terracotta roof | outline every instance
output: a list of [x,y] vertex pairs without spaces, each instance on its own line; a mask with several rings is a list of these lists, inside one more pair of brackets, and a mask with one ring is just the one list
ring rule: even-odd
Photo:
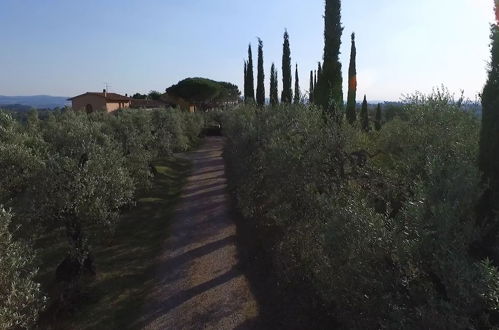
[[103,97],[105,97],[106,101],[109,102],[126,102],[132,100],[129,97],[114,93],[111,93],[107,92],[106,95],[102,92],[87,92],[87,93],[80,95],[74,97],[69,99],[70,101],[77,98],[89,95]]

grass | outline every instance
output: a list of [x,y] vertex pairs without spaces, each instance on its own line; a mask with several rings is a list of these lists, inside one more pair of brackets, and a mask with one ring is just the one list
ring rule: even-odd
[[[169,224],[174,212],[174,208],[186,180],[191,164],[186,160],[176,159],[161,159],[154,163],[157,173],[154,179],[152,188],[139,194],[137,205],[123,213],[115,233],[111,240],[94,245],[94,253],[97,270],[97,277],[83,281],[81,298],[73,312],[54,319],[45,315],[42,327],[52,329],[125,329],[140,316],[144,302],[149,292],[157,262],[156,257],[162,252],[162,243],[169,235]],[[40,279],[45,290],[51,294],[56,291],[54,281],[55,268],[64,256],[64,238],[60,233],[54,232],[39,241],[43,263]],[[45,314],[53,314],[52,310]],[[54,245],[53,242],[62,242]]]

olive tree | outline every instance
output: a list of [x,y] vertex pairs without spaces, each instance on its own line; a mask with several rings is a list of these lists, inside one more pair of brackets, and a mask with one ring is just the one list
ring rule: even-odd
[[[64,228],[68,244],[67,257],[58,268],[58,279],[75,284],[85,268],[94,271],[89,240],[93,233],[99,233],[104,229],[111,230],[113,229],[121,207],[131,202],[134,189],[133,182],[125,166],[125,161],[117,144],[108,136],[103,133],[99,123],[92,122],[86,115],[67,112],[58,117],[54,122],[48,122],[43,128],[43,135],[49,146],[45,166],[33,182],[29,192],[32,197],[30,216],[49,226]],[[89,230],[99,226],[100,230]]]
[[40,286],[34,279],[37,271],[34,265],[34,252],[28,245],[22,242],[15,240],[12,230],[12,218],[11,214],[0,207],[0,329],[32,329],[37,321],[39,312],[41,311],[45,303],[45,299],[40,291]]
[[104,123],[103,130],[105,134],[110,136],[117,144],[118,151],[124,156],[125,162],[125,166],[128,170],[135,186],[142,188],[149,187],[152,176],[150,169],[150,164],[157,155],[151,120],[151,116],[147,112],[135,110],[126,110],[120,112],[113,116],[105,114],[101,117],[97,115],[94,119],[97,124]]
[[45,148],[43,141],[39,135],[30,133],[26,130],[8,114],[0,112],[0,202],[9,205],[17,199],[21,197],[21,195],[29,185],[31,180],[43,166],[43,160],[41,156]]

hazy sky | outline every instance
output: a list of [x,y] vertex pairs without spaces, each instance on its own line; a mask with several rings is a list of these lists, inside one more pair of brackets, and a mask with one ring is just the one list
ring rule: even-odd
[[[256,56],[256,37],[263,38],[266,73],[266,93],[271,62],[275,61],[281,79],[282,34],[285,28],[289,30],[293,65],[298,62],[302,90],[308,90],[310,69],[315,69],[323,51],[323,0],[26,0],[0,0],[0,95],[22,95],[43,94],[71,96],[88,91],[99,91],[109,82],[111,91],[121,93],[146,92],[150,90],[162,90],[185,77],[198,76],[233,82],[242,87],[243,65],[248,43],[252,42]],[[358,100],[366,93],[371,100],[398,100],[401,94],[419,90],[427,93],[434,86],[445,84],[452,91],[464,90],[467,96],[474,97],[485,83],[487,63],[489,59],[489,24],[494,20],[493,0],[343,0],[342,22],[344,29],[342,51],[343,75],[347,75],[350,50],[350,34],[355,31],[357,38]]]

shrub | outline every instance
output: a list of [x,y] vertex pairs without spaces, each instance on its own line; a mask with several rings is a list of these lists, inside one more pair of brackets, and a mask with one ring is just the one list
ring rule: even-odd
[[[204,125],[203,115],[196,113],[188,113],[173,109],[169,109],[167,110],[156,110],[152,113],[153,119],[154,130],[157,141],[156,147],[160,148],[160,152],[164,154],[170,154],[174,152],[183,152],[188,150],[197,145],[199,137]],[[167,142],[169,150],[165,149]]]
[[[79,287],[79,280],[84,271],[95,272],[92,254],[92,243],[107,237],[115,229],[121,208],[132,203],[134,193],[139,189],[147,188],[152,174],[150,163],[158,156],[168,156],[179,150],[185,151],[196,144],[204,123],[202,115],[166,110],[142,111],[132,110],[120,111],[114,114],[100,113],[87,114],[70,111],[51,112],[45,120],[39,120],[33,112],[26,122],[18,123],[10,115],[0,112],[0,204],[13,208],[16,214],[10,227],[21,228],[16,232],[16,236],[36,239],[48,231],[61,229],[67,240],[67,256],[56,269],[56,279],[63,282],[62,291],[58,297],[59,302],[72,304]],[[27,327],[36,320],[26,299],[26,313],[32,313],[23,320],[25,311],[18,306],[9,305],[0,311],[0,321],[17,322],[13,327]],[[7,233],[5,237],[9,242],[0,241],[0,266],[12,259],[3,258],[3,247],[20,246],[10,244],[11,234]],[[0,299],[11,295],[15,298],[17,288],[4,286],[5,282],[1,282]],[[19,271],[19,283],[29,288],[22,280],[33,278]],[[30,253],[25,264],[20,261],[14,266],[25,267],[32,258]],[[4,239],[4,232],[9,225],[0,228],[0,240]],[[0,277],[15,273],[6,273],[0,267]],[[11,307],[18,307],[17,314],[13,313]],[[11,281],[9,277],[4,281]]]
[[44,305],[45,300],[40,291],[39,285],[33,281],[36,274],[36,269],[34,266],[34,253],[27,245],[14,239],[11,229],[11,215],[2,208],[0,208],[0,329],[16,329],[20,328],[29,329],[33,328]]
[[155,138],[153,134],[153,127],[149,113],[141,110],[126,110],[118,112],[114,115],[105,114],[99,115],[95,118],[97,124],[104,123],[104,133],[112,138],[118,145],[120,154],[125,158],[125,166],[133,180],[134,185],[140,188],[145,188],[149,187],[152,176],[150,169],[150,163],[157,155],[155,143]]
[[151,117],[153,129],[153,134],[155,137],[155,143],[159,156],[172,156],[174,149],[174,131],[177,135],[179,131],[175,132],[176,126],[172,119],[174,110],[168,111],[161,109],[156,109],[151,112]]
[[204,127],[205,123],[203,114],[197,113],[182,113],[183,121],[184,119],[183,133],[187,138],[188,141],[187,148],[181,151],[186,151],[192,148],[198,144],[200,135]]
[[4,204],[10,203],[17,198],[19,198],[21,193],[29,186],[31,180],[43,166],[43,154],[45,147],[39,135],[28,132],[9,115],[0,111],[0,202]]
[[495,325],[498,308],[498,272],[491,262],[472,253],[471,248],[484,229],[476,224],[475,206],[482,193],[480,174],[476,166],[479,124],[475,116],[463,110],[444,89],[427,96],[416,94],[405,100],[404,111],[407,120],[393,119],[379,132],[362,132],[348,125],[337,126],[324,120],[321,112],[313,108],[289,106],[263,110],[247,107],[226,114],[224,124],[228,139],[225,155],[229,168],[229,179],[239,207],[258,235],[254,238],[263,245],[279,283],[284,283],[298,293],[296,299],[304,311],[310,312],[310,304],[317,310],[317,314],[309,316],[312,323],[339,321],[342,328],[367,329],[389,328],[394,329],[446,328],[453,329],[486,328]]
[[65,279],[70,282],[78,279],[84,264],[92,270],[91,250],[89,244],[89,227],[97,225],[109,230],[113,229],[121,207],[129,203],[132,197],[134,186],[125,166],[125,162],[118,146],[110,137],[102,133],[101,125],[89,119],[88,115],[68,112],[57,117],[54,122],[49,122],[42,128],[44,138],[49,146],[45,167],[33,183],[28,192],[33,203],[29,213],[30,217],[48,226],[64,227],[69,244],[67,261],[75,265],[74,276]]

